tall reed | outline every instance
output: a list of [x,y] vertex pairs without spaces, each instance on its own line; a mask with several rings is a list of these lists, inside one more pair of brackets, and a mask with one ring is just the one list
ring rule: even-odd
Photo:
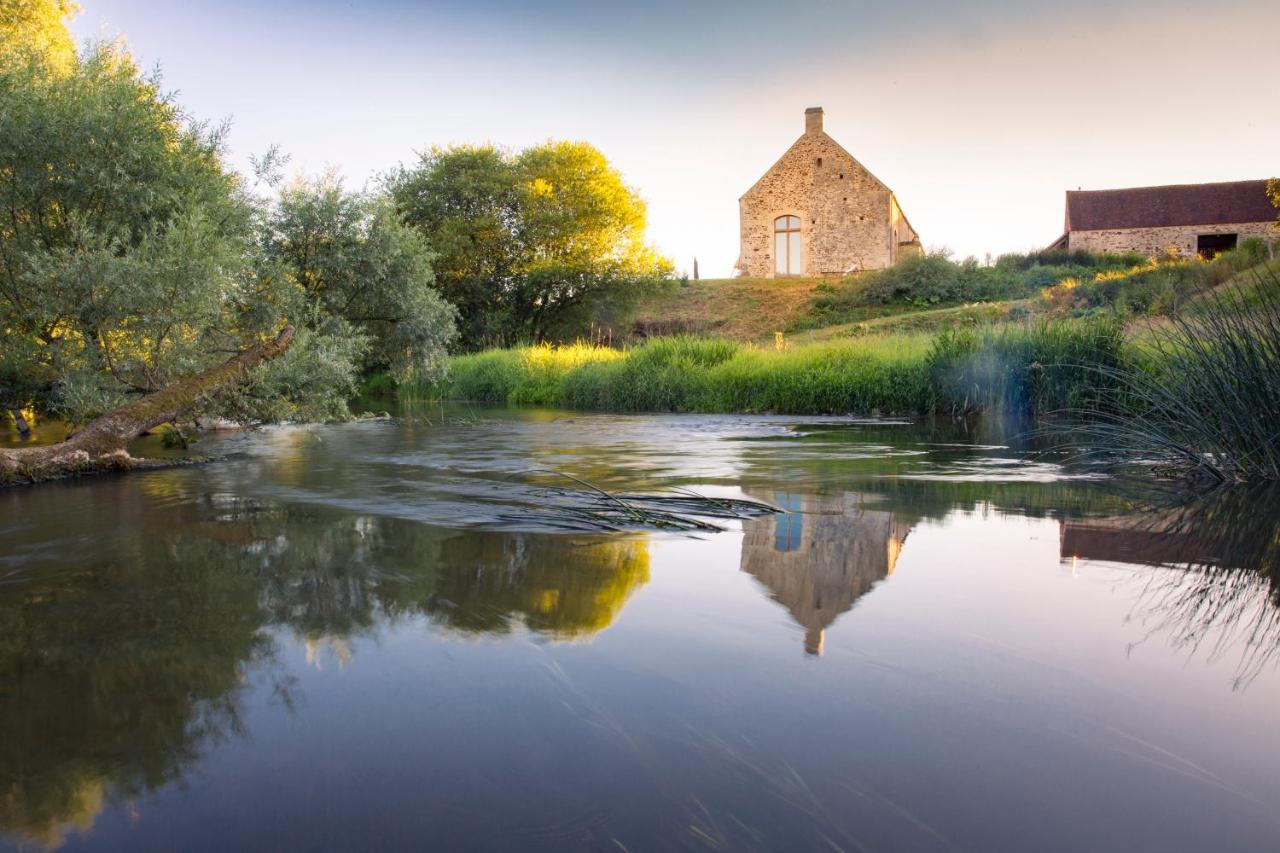
[[1185,311],[1149,331],[1145,356],[1140,363],[1098,366],[1099,376],[1116,383],[1109,408],[1081,430],[1098,451],[1146,460],[1171,470],[1214,481],[1280,481],[1280,278],[1274,268],[1263,268],[1248,283],[1233,282],[1194,301]]

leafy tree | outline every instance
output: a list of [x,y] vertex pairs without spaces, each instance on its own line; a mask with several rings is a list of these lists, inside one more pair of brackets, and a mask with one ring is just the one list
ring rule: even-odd
[[0,0],[0,65],[35,60],[43,63],[51,70],[64,73],[73,66],[75,59],[74,42],[64,22],[77,10],[76,5],[66,0]]
[[411,371],[428,372],[443,363],[446,347],[456,336],[454,309],[434,290],[430,251],[420,233],[401,222],[387,196],[347,192],[332,175],[315,180],[299,179],[283,189],[265,228],[265,248],[268,259],[277,263],[276,271],[324,312],[347,321],[370,341],[361,366],[366,370],[387,369],[401,373]]
[[592,323],[616,322],[642,288],[669,277],[672,265],[645,244],[646,206],[596,148],[581,142],[549,142],[513,155],[490,146],[435,149],[423,156],[415,168],[397,173],[390,181],[392,195],[406,221],[424,234],[438,257],[437,272],[443,293],[459,308],[465,343],[473,347],[487,343],[572,337],[584,333]]
[[[436,357],[426,343],[447,341],[448,311],[425,289],[431,277],[420,238],[395,222],[385,202],[377,210],[363,202],[341,234],[345,254],[321,253],[328,265],[309,288],[290,273],[274,236],[263,240],[262,228],[287,221],[292,195],[270,210],[223,164],[223,129],[194,122],[116,46],[98,45],[59,71],[21,51],[0,65],[0,350],[0,406],[13,409],[32,407],[82,423],[133,398],[188,379],[274,333],[287,323],[298,327],[284,356],[250,373],[242,386],[202,394],[196,411],[252,419],[312,419],[344,416],[361,366]],[[351,303],[340,311],[339,293]]]
[[[27,381],[2,389],[7,403],[34,403],[79,418],[115,405],[128,393],[154,390],[173,377],[204,363],[211,351],[232,348],[243,341],[241,317],[253,294],[245,287],[252,209],[220,161],[220,133],[187,123],[172,100],[160,94],[154,82],[142,79],[126,54],[100,45],[65,74],[48,74],[39,64],[17,62],[0,69],[0,96],[7,107],[0,117],[0,186],[4,207],[0,235],[0,317],[6,332],[5,374],[24,373]],[[35,391],[35,399],[13,399]]]
[[500,338],[504,332],[502,311],[495,301],[502,298],[515,280],[520,263],[520,248],[515,235],[521,206],[517,176],[507,156],[496,148],[488,146],[435,149],[422,157],[416,169],[393,176],[391,183],[393,197],[406,222],[425,236],[434,252],[437,282],[444,297],[458,309],[463,340],[471,344]]

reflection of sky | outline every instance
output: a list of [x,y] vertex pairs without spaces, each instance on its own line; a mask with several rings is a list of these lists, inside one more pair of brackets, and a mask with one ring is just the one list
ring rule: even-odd
[[791,493],[779,492],[774,495],[775,499],[774,506],[785,511],[775,517],[775,550],[783,552],[796,551],[800,546],[803,534],[803,496]]
[[[413,465],[376,460],[419,451],[419,466],[443,464],[465,441],[493,465],[537,447],[573,459],[609,457],[608,423],[629,422],[628,442],[678,446],[695,459],[748,428],[753,419],[546,417],[523,429],[514,413],[505,424],[372,423],[225,438],[247,456],[222,463],[0,493],[4,603],[21,615],[7,624],[19,640],[0,651],[38,665],[16,666],[8,721],[25,739],[0,729],[0,743],[19,743],[25,760],[45,759],[46,774],[0,761],[0,783],[44,794],[78,771],[79,748],[110,776],[114,752],[150,742],[157,765],[181,770],[157,791],[127,792],[95,777],[82,790],[112,790],[87,802],[85,845],[113,849],[418,849],[424,837],[441,849],[570,849],[614,838],[629,850],[672,848],[695,827],[728,848],[1003,849],[1125,849],[1269,849],[1280,809],[1275,766],[1280,672],[1272,665],[1237,687],[1241,650],[1207,631],[1199,651],[1170,642],[1169,614],[1144,593],[1187,573],[1114,562],[1063,561],[1060,522],[1009,515],[985,503],[976,511],[938,509],[927,521],[900,524],[910,507],[865,506],[853,490],[808,495],[781,464],[761,493],[810,512],[779,554],[775,519],[756,519],[744,533],[633,538],[452,532],[261,496],[277,455],[315,496],[386,493],[389,514]],[[176,756],[157,738],[104,738],[93,724],[109,687],[111,716],[150,731],[175,708],[154,708],[148,690],[125,690],[137,672],[181,683],[209,672],[235,675],[234,727]],[[791,592],[868,579],[834,556],[862,549],[877,570],[827,625],[822,658],[805,657]],[[535,627],[531,605],[576,597],[607,622],[577,644],[552,644]],[[637,546],[646,557],[620,595],[607,597],[612,561],[587,559],[599,545]],[[77,710],[53,738],[28,703],[35,693]],[[214,641],[229,624],[233,638],[267,637],[271,651],[241,658]],[[525,609],[476,629],[448,629],[466,612],[512,614],[512,602]],[[121,664],[114,680],[88,668],[105,657]],[[772,418],[755,426],[786,457]],[[177,642],[158,650],[147,642],[166,627]],[[430,521],[433,498],[405,503]],[[823,584],[786,584],[806,572]],[[253,602],[288,603],[259,612]],[[80,599],[87,611],[56,606]]]
[[927,245],[950,245],[965,254],[1024,249],[1058,236],[1064,189],[1265,177],[1274,170],[1280,119],[1264,106],[1272,100],[1272,35],[1280,22],[1280,6],[1265,0],[1232,0],[1211,6],[1186,0],[1083,0],[1077,3],[927,0],[911,4],[869,2],[605,3],[572,0],[544,3],[285,2],[208,4],[89,0],[74,30],[82,37],[123,32],[146,66],[159,62],[189,109],[203,119],[233,118],[237,162],[278,142],[308,171],[337,164],[358,184],[435,143],[492,141],[517,147],[552,137],[585,138],[601,147],[650,201],[652,237],[686,269],[698,254],[704,275],[727,275],[737,253],[737,199],[801,131],[804,106],[824,105],[828,130],[895,190]]
[[[347,667],[310,668],[300,643],[283,651],[300,709],[292,717],[271,703],[264,687],[245,722],[254,740],[220,748],[192,781],[188,797],[212,797],[252,827],[289,827],[295,841],[385,843],[426,830],[467,839],[475,849],[528,844],[553,816],[583,815],[590,828],[555,820],[561,848],[587,832],[609,832],[632,849],[658,848],[698,818],[723,820],[728,837],[742,823],[795,839],[856,840],[868,848],[950,849],[1004,849],[1012,837],[1028,849],[1107,849],[1122,836],[1136,849],[1267,849],[1280,799],[1273,782],[1280,735],[1272,722],[1280,685],[1272,671],[1241,692],[1231,692],[1233,659],[1180,654],[1133,625],[1133,567],[1060,564],[1053,521],[958,514],[912,530],[893,576],[864,596],[829,629],[822,659],[800,654],[800,630],[739,566],[738,537],[653,540],[652,575],[610,628],[589,645],[548,647],[521,633],[489,642],[459,642],[408,621],[356,642]],[[130,831],[144,841],[174,813],[164,799],[133,820]],[[312,784],[245,785],[284,765]],[[335,809],[345,820],[315,823]],[[104,819],[104,837],[124,826]]]

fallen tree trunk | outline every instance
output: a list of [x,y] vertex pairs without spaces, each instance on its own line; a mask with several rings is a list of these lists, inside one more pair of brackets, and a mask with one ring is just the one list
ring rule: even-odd
[[177,419],[208,395],[237,382],[254,366],[281,356],[293,341],[294,328],[286,325],[273,340],[256,344],[223,363],[192,377],[174,382],[162,389],[104,414],[61,443],[53,445],[15,449],[0,449],[0,484],[34,482],[77,474],[134,468],[141,460],[131,457],[126,448],[129,441],[160,425]]

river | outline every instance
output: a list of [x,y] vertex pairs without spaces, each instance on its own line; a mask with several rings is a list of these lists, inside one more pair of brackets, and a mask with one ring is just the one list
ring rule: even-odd
[[[195,448],[220,462],[0,491],[0,848],[86,850],[1138,850],[1273,850],[1280,835],[1280,684],[1275,501],[1244,495],[1183,505],[1071,464],[1005,424],[748,416],[623,416],[462,407],[421,411],[391,420],[207,435]],[[710,522],[723,530],[595,529],[578,504],[595,486],[615,495],[642,493],[753,499],[781,511]]]

